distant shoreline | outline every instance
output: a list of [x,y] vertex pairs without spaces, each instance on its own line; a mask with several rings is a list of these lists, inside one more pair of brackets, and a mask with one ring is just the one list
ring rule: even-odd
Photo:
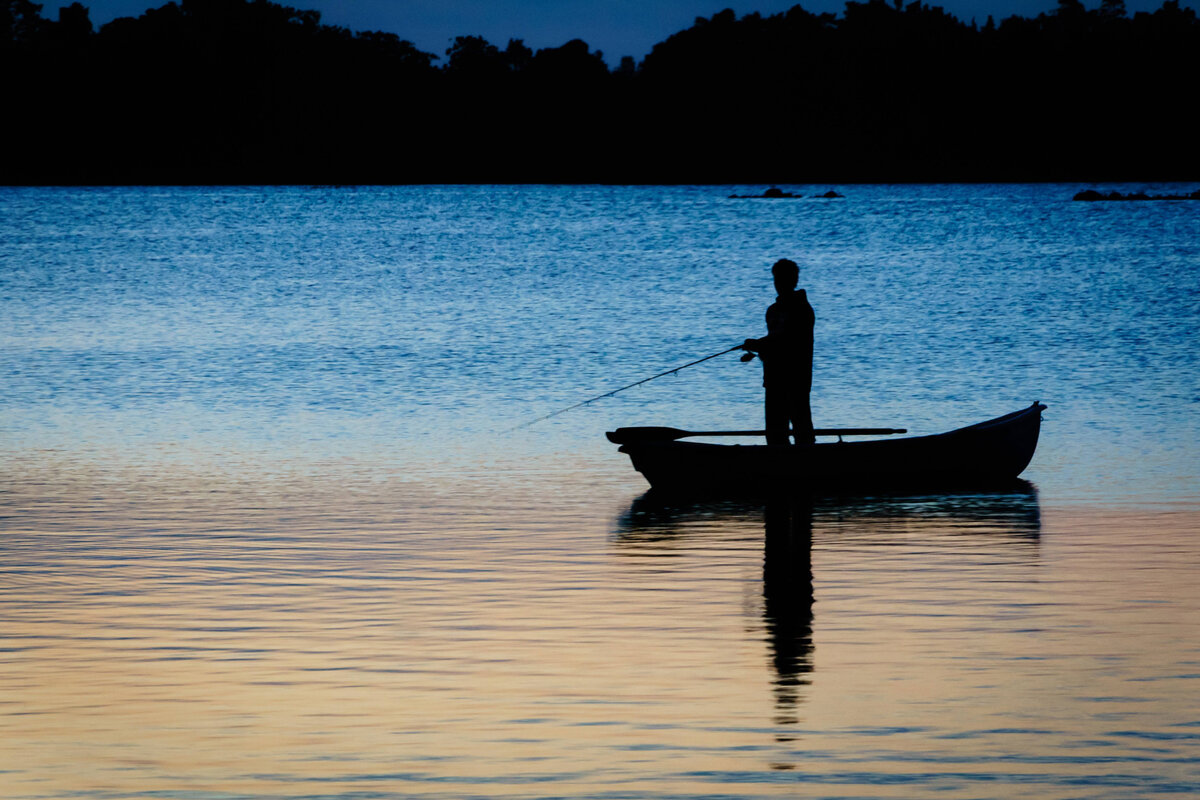
[[358,32],[323,24],[318,13],[267,2],[230,1],[172,4],[95,27],[80,3],[62,9],[57,20],[42,18],[37,4],[14,5],[0,29],[0,69],[14,78],[6,95],[6,125],[0,128],[0,185],[213,185],[595,183],[614,185],[1055,182],[1099,183],[1200,180],[1200,148],[1194,147],[1191,98],[1200,80],[1200,22],[1195,11],[1168,0],[1157,11],[1128,15],[1119,2],[1088,10],[1077,0],[1058,0],[1057,8],[1034,17],[965,22],[935,6],[874,1],[847,4],[842,15],[810,13],[799,6],[770,16],[722,11],[660,41],[640,63],[629,57],[613,68],[581,38],[535,51],[519,40],[493,44],[478,36],[458,36],[444,54],[427,53],[391,32]]
[[[710,187],[719,191],[760,185],[753,182],[686,182],[516,181],[435,181],[332,183],[295,181],[291,182],[201,182],[121,183],[117,182],[101,183],[66,182],[54,183],[0,183],[0,188],[93,189],[118,188],[237,188],[242,189],[265,188],[351,189],[402,187],[502,187],[506,186],[545,187]],[[1062,180],[917,180],[905,181],[883,180],[810,181],[781,182],[783,186],[800,187],[851,186],[878,186],[882,185],[915,186],[927,185],[988,186],[1057,185],[1067,187],[1100,183],[1094,181],[1066,179]],[[1148,200],[1200,200],[1200,188],[1183,195],[1148,195],[1144,197],[1099,197],[1098,202],[1122,202]],[[1102,183],[1127,186],[1195,185],[1195,180],[1131,180],[1106,181]],[[722,194],[719,199],[741,200],[774,199],[757,194],[735,196]],[[778,199],[829,199],[822,193],[808,195],[800,194]],[[1065,200],[1080,200],[1078,192],[1070,196],[1063,195]],[[853,196],[839,193],[838,200]],[[1117,193],[1110,190],[1105,195]]]

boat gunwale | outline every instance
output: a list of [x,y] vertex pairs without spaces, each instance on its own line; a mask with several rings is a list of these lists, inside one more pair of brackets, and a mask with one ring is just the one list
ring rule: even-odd
[[[1029,414],[1042,412],[1047,407],[1038,400],[1028,407],[991,419],[943,432],[896,438],[885,438],[856,441],[819,442],[811,445],[812,448],[857,448],[882,446],[899,446],[905,443],[916,443],[951,437],[961,434],[984,431],[997,426],[1013,424]],[[629,447],[665,447],[685,449],[725,449],[736,448],[740,451],[751,449],[786,451],[793,451],[797,445],[737,444],[721,444],[706,442],[688,442],[664,439],[622,444],[617,451],[621,453],[630,453]]]

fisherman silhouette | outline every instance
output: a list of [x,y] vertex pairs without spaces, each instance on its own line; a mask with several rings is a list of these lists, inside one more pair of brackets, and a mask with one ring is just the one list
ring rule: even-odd
[[746,339],[743,345],[744,349],[759,356],[763,363],[765,398],[766,437],[768,445],[789,445],[789,423],[797,444],[811,444],[814,440],[810,406],[812,371],[814,312],[807,299],[805,290],[796,288],[799,272],[797,264],[789,259],[781,259],[772,266],[772,274],[778,298],[766,311],[767,336],[757,339]]

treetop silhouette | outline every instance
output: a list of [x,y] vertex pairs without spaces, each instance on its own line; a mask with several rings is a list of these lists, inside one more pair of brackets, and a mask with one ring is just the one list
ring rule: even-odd
[[463,181],[744,182],[761,183],[893,180],[1191,179],[1199,176],[1200,162],[1189,133],[1191,96],[1199,74],[1200,28],[1195,11],[1169,0],[1155,11],[1127,15],[1123,0],[1104,0],[1093,10],[1071,0],[1035,17],[963,22],[935,5],[879,0],[847,3],[841,15],[811,13],[800,6],[769,16],[722,11],[664,39],[639,63],[626,56],[613,69],[581,39],[534,51],[517,38],[502,47],[473,34],[456,37],[443,54],[426,53],[397,34],[326,25],[319,13],[261,0],[181,0],[94,29],[86,6],[74,2],[49,21],[30,0],[0,0],[0,66],[12,77],[1,182],[61,183],[386,182]]

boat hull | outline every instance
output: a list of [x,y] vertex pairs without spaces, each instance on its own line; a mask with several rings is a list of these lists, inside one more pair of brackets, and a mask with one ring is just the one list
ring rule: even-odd
[[620,448],[654,488],[676,491],[751,491],[768,490],[914,488],[997,484],[1015,479],[1028,465],[1037,446],[1043,405],[1036,402],[1028,408],[974,425],[941,434],[898,439],[814,444],[810,446],[728,445],[673,441],[654,441],[625,444]]

